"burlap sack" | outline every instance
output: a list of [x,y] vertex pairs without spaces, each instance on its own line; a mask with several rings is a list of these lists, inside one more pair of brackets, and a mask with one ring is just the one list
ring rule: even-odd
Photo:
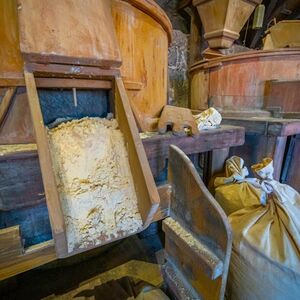
[[287,185],[279,183],[273,179],[273,163],[271,159],[265,159],[262,163],[251,167],[259,179],[252,183],[256,188],[260,188],[264,195],[261,199],[266,199],[266,203],[262,203],[260,206],[254,205],[245,205],[245,208],[237,211],[229,216],[229,221],[232,227],[234,237],[233,250],[230,267],[228,282],[227,294],[229,299],[241,299],[245,300],[262,299],[270,299],[274,300],[278,299],[300,299],[300,195],[294,189]]
[[217,177],[214,182],[215,190],[215,198],[219,203],[224,210],[227,215],[229,215],[234,212],[247,206],[251,206],[253,205],[260,206],[261,201],[261,197],[263,197],[263,193],[261,189],[254,186],[252,183],[258,179],[247,179],[246,177],[249,173],[247,169],[244,165],[244,162],[242,158],[235,156],[233,156],[226,161],[225,172],[225,177]]

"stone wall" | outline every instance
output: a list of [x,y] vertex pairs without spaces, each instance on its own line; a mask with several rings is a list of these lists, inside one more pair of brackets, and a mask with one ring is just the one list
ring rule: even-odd
[[170,19],[173,27],[173,39],[172,43],[169,48],[169,78],[168,99],[168,103],[172,105],[184,107],[188,107],[188,91],[189,87],[188,82],[188,51],[189,37],[188,30],[189,26],[188,21],[183,18],[177,11],[177,7],[179,0],[157,0],[157,2],[164,10]]

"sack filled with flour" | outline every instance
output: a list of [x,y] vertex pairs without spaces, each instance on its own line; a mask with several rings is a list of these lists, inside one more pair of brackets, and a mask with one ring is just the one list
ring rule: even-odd
[[225,170],[225,177],[217,177],[214,182],[215,192],[215,198],[219,203],[224,210],[227,215],[229,215],[234,212],[245,207],[245,206],[260,205],[263,194],[262,190],[258,187],[256,187],[251,183],[258,179],[249,179],[245,177],[249,175],[248,169],[244,165],[244,161],[241,157],[233,156],[226,161]]
[[232,254],[228,281],[227,294],[230,299],[241,299],[245,300],[259,299],[286,300],[295,299],[300,299],[300,196],[298,192],[288,185],[280,183],[273,179],[273,163],[272,159],[264,159],[262,163],[253,166],[252,169],[258,178],[252,181],[251,185],[261,190],[261,205],[249,205],[245,202],[245,207],[229,215],[229,221],[231,225],[234,237]]

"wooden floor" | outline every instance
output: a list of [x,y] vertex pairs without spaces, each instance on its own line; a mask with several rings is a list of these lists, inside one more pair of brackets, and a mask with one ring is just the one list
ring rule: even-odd
[[55,261],[41,267],[37,268],[0,282],[0,299],[10,300],[13,299],[29,299],[31,300],[44,298],[53,294],[62,294],[73,289],[77,288],[80,283],[127,262],[134,259],[148,262],[157,263],[155,253],[163,248],[163,237],[161,232],[158,234],[151,234],[151,228],[147,232],[142,236],[133,236],[112,244],[95,249],[86,253],[81,254],[62,260]]

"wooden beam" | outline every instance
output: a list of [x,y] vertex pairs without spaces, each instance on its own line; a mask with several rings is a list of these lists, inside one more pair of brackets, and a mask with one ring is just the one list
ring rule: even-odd
[[60,203],[59,195],[57,189],[54,172],[53,173],[52,162],[46,130],[43,121],[43,117],[41,111],[40,104],[37,92],[34,76],[32,73],[25,71],[24,74],[26,85],[29,106],[34,128],[40,165],[45,192],[50,221],[53,235],[58,256],[62,257],[67,254],[67,243],[66,238],[64,218]]
[[83,66],[68,65],[54,64],[27,63],[26,62],[25,69],[29,72],[33,73],[37,77],[59,77],[78,78],[101,79],[112,79],[116,76],[120,75],[120,69],[104,69],[99,67]]
[[8,88],[1,102],[0,103],[0,127],[8,111],[14,95],[16,90],[15,86],[14,88]]

